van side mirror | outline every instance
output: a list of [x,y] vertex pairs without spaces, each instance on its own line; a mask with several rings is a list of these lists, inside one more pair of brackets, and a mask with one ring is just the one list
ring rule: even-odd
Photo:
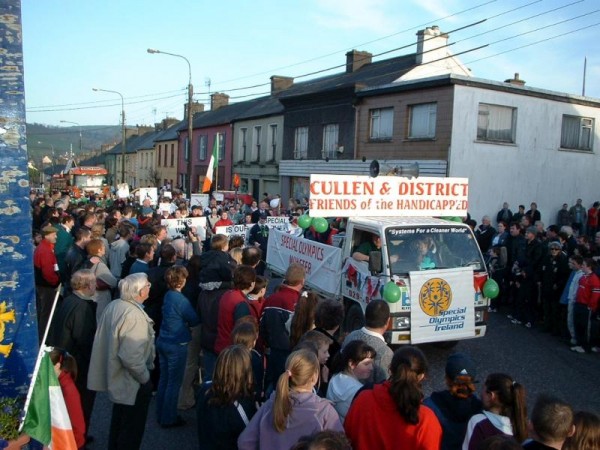
[[369,254],[369,271],[373,273],[381,273],[382,271],[382,255],[381,251],[371,251]]

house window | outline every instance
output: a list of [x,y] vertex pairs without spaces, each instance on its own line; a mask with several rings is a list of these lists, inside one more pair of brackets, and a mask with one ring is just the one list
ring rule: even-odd
[[206,135],[200,135],[198,141],[198,152],[199,160],[202,161],[206,159],[207,157],[207,140],[208,136]]
[[174,143],[171,144],[170,161],[170,167],[174,167],[175,161],[175,148]]
[[393,128],[393,108],[383,108],[381,109],[374,109],[370,110],[370,140],[389,140],[392,138]]
[[168,149],[168,144],[165,144],[163,155],[163,166],[166,167],[167,167]]
[[437,103],[428,103],[424,104],[413,105],[409,107],[409,133],[408,137],[411,139],[431,139],[435,138],[436,132]]
[[186,138],[184,144],[184,160],[187,161],[189,160],[189,141],[187,137]]
[[594,119],[575,116],[563,115],[561,138],[561,148],[591,151],[593,142],[594,126]]
[[161,155],[162,147],[159,143],[158,148],[158,153],[157,166],[161,166]]
[[516,108],[504,106],[480,103],[479,106],[477,132],[477,140],[484,141],[507,143],[515,143],[516,129]]
[[261,148],[261,135],[262,127],[257,125],[254,129],[253,142],[251,158],[251,162],[255,162],[259,161],[260,154]]
[[224,159],[225,153],[225,134],[223,133],[219,133],[215,136],[218,141],[218,160],[221,161]]
[[265,161],[268,162],[274,161],[275,159],[277,147],[277,125],[272,123],[269,127],[269,131],[268,142],[266,152],[266,156]]
[[246,160],[247,156],[247,128],[241,128],[240,131],[239,140],[238,161],[241,162]]
[[339,124],[329,124],[324,127],[323,132],[323,145],[322,158],[328,158],[333,159],[337,157],[338,144]]
[[308,127],[299,127],[295,129],[295,138],[294,155],[294,159],[306,159],[308,155]]

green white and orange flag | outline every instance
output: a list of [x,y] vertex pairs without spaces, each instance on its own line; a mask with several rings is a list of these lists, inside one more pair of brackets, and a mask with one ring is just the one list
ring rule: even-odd
[[51,449],[60,450],[77,450],[77,447],[68,413],[60,385],[48,352],[44,352],[27,411],[23,426],[23,432]]
[[213,175],[215,166],[218,160],[218,141],[219,135],[216,135],[213,147],[213,151],[210,160],[206,175],[204,179],[202,190],[203,193],[210,191],[213,179]]

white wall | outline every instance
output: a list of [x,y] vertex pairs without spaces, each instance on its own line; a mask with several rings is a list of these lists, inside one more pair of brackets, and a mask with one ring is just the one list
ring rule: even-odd
[[[586,208],[600,198],[600,162],[598,154],[600,147],[598,128],[600,124],[600,107],[584,106],[528,96],[459,85],[455,85],[452,136],[449,160],[449,176],[469,177],[469,211],[478,224],[484,214],[492,215],[493,222],[503,202],[507,201],[514,213],[519,204],[524,204],[528,210],[531,202],[536,201],[546,227],[554,222],[562,203],[574,204],[577,198],[582,198]],[[479,102],[517,107],[516,145],[501,145],[476,142],[478,111]],[[593,153],[559,150],[563,114],[595,118]]]

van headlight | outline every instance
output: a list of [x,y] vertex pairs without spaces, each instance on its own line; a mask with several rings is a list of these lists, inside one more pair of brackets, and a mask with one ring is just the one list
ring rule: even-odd
[[476,323],[485,321],[484,320],[484,311],[482,310],[475,310],[474,316],[475,320]]
[[406,316],[401,316],[397,317],[393,317],[393,329],[409,329],[410,327],[410,317]]

